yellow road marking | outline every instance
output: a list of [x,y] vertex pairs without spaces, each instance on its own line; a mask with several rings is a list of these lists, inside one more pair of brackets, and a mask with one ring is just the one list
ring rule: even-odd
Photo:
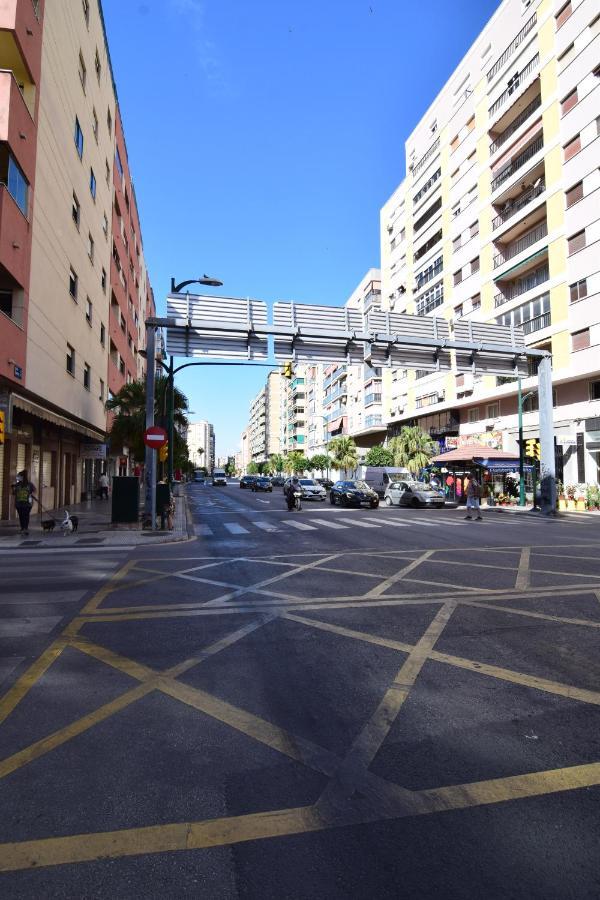
[[129,560],[115,573],[108,580],[93,596],[82,610],[82,615],[96,610],[100,603],[114,590],[118,584],[129,572],[135,565],[135,560]]
[[504,606],[483,601],[479,602],[471,601],[463,598],[457,601],[461,605],[503,612],[508,614],[521,616],[536,619],[546,620],[563,624],[575,625],[599,629],[600,627],[600,621],[565,617],[541,613],[508,606]]
[[0,700],[0,724],[5,720],[28,692],[62,653],[66,645],[65,639],[61,637],[53,642],[16,682]]
[[432,550],[427,550],[417,558],[393,575],[383,581],[365,595],[366,598],[377,597],[381,596],[386,590],[400,580],[407,574],[412,571],[430,558],[434,551]]

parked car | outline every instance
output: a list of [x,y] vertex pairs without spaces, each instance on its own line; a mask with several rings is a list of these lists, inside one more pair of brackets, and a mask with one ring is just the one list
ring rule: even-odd
[[253,475],[246,475],[239,479],[240,481],[239,485],[241,489],[251,488],[253,484],[257,477]]
[[195,473],[194,475],[194,479],[193,479],[195,483],[205,484],[205,475],[201,473]]
[[285,482],[285,480],[282,476],[278,475],[271,477],[271,484],[276,487],[283,487]]
[[369,487],[364,481],[337,481],[330,490],[330,502],[332,505],[339,504],[343,506],[354,506],[358,507],[365,506],[372,508],[377,508],[379,504],[379,498],[376,492]]
[[325,488],[313,479],[307,478],[300,478],[299,483],[303,500],[314,500],[325,501],[327,497],[327,492]]
[[269,478],[263,476],[255,477],[250,489],[254,492],[264,491],[265,492],[272,492],[272,486],[271,482]]
[[426,507],[443,508],[445,504],[445,497],[443,491],[431,488],[431,486],[423,483],[412,481],[394,481],[386,488],[385,497],[386,505],[410,506],[414,508]]
[[325,478],[318,478],[320,479],[316,479],[319,484],[323,486],[326,490],[330,490],[333,487],[334,483],[331,479]]

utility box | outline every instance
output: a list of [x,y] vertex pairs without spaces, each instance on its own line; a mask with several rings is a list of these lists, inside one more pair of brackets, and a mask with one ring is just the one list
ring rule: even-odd
[[111,521],[113,524],[126,523],[138,523],[139,517],[140,487],[138,478],[134,476],[114,476],[112,480],[112,498]]
[[156,486],[156,514],[161,517],[161,527],[164,527],[164,511],[168,506],[170,502],[170,490],[168,484],[158,483]]

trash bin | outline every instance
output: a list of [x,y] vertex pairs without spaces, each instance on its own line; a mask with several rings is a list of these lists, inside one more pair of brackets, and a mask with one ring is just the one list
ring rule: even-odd
[[165,527],[165,522],[163,516],[163,510],[168,507],[170,500],[170,492],[169,485],[164,483],[158,483],[156,486],[156,514],[161,517],[161,527]]
[[112,494],[111,521],[113,524],[124,523],[137,523],[139,518],[139,479],[134,476],[114,476],[112,480]]

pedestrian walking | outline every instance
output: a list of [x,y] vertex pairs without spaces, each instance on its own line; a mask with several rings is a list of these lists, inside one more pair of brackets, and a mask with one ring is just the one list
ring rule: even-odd
[[37,497],[35,497],[35,488],[33,484],[29,479],[27,470],[22,470],[17,475],[16,481],[12,488],[12,492],[15,498],[15,504],[19,518],[20,526],[20,533],[26,536],[29,534],[29,522],[32,505],[35,499],[37,503]]
[[109,480],[107,475],[105,471],[100,475],[99,481],[100,495],[100,499],[104,499],[108,500],[109,486]]
[[464,519],[472,519],[471,511],[476,512],[475,518],[478,520],[482,520],[480,506],[480,502],[482,490],[479,482],[476,473],[472,472],[469,478],[466,490],[467,499],[466,504],[467,514]]

